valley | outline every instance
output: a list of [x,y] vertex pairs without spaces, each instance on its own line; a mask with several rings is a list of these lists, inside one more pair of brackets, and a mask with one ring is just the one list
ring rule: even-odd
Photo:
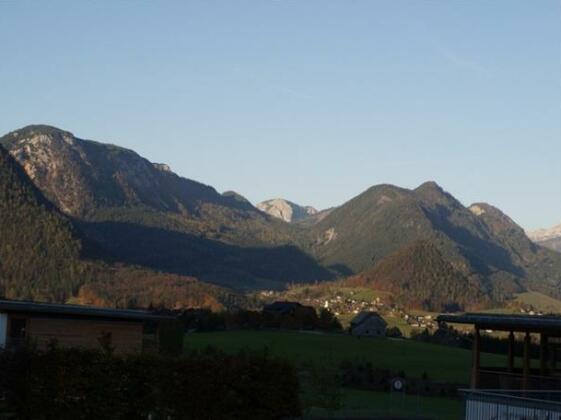
[[484,420],[561,418],[561,83],[561,0],[523,1],[230,1],[0,1],[2,108],[0,123],[0,420]]

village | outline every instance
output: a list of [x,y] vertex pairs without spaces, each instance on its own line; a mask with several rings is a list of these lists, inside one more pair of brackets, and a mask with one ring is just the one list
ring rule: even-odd
[[386,300],[381,296],[366,296],[362,291],[346,290],[339,290],[332,293],[326,293],[320,296],[301,296],[298,294],[289,294],[272,291],[265,291],[261,293],[261,297],[267,301],[282,300],[294,300],[299,302],[304,305],[310,306],[318,311],[324,308],[330,310],[341,322],[344,326],[348,325],[354,317],[362,312],[377,312],[387,321],[398,320],[398,322],[387,322],[391,325],[405,326],[409,330],[417,329],[422,330],[426,329],[433,330],[437,329],[436,314],[415,310],[409,310],[398,304]]
[[[391,295],[361,289],[345,288],[325,289],[320,293],[310,293],[308,288],[297,288],[290,288],[288,292],[280,292],[271,290],[260,292],[260,299],[265,302],[282,301],[295,301],[307,306],[313,307],[318,312],[322,309],[327,309],[335,315],[346,329],[354,317],[363,312],[377,312],[391,326],[398,327],[405,337],[426,330],[433,332],[439,328],[436,320],[438,313],[407,308],[395,302]],[[519,313],[523,315],[538,316],[543,316],[544,312],[537,309],[530,305],[521,305],[512,309],[511,313]],[[470,331],[458,326],[460,332],[468,333]],[[491,329],[486,333],[492,333]]]

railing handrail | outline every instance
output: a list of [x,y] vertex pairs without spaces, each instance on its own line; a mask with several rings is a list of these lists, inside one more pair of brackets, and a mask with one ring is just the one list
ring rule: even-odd
[[542,406],[553,406],[561,408],[561,401],[525,397],[509,394],[506,392],[521,393],[528,393],[532,392],[534,393],[541,392],[542,394],[549,393],[557,393],[561,395],[561,391],[551,390],[552,391],[529,390],[525,391],[517,390],[494,390],[462,389],[457,390],[464,394],[467,400],[470,395],[476,396],[487,397],[491,399],[506,400],[514,401],[522,403],[532,402]]
[[[511,376],[522,376],[521,370],[513,372],[506,370],[497,370],[493,370],[493,368],[486,368],[478,370],[481,373],[506,375]],[[549,379],[559,381],[561,381],[561,377],[557,376],[543,375],[538,375],[530,373],[528,376],[529,378],[544,379]]]
[[508,393],[550,393],[554,394],[557,393],[561,395],[561,390],[532,390],[510,389],[475,389],[463,388],[458,390],[460,391],[474,393],[481,393],[504,394],[508,395]]

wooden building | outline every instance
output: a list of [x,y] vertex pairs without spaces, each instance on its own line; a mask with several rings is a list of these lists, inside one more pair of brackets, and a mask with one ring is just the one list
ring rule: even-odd
[[387,322],[376,312],[363,311],[354,318],[352,319],[350,329],[351,334],[357,336],[382,337],[386,335]]
[[[469,324],[474,325],[471,376],[471,389],[462,391],[466,401],[466,409],[465,420],[491,419],[508,419],[519,418],[546,419],[561,418],[561,371],[558,365],[559,355],[561,348],[561,316],[500,315],[492,314],[466,314],[464,315],[440,315],[436,321],[457,324]],[[509,340],[503,366],[481,366],[481,332],[487,330],[506,332]],[[516,350],[521,347],[522,351],[517,354]],[[516,341],[521,341],[521,345],[516,346]],[[532,363],[532,356],[537,359]]]
[[78,347],[92,349],[99,349],[105,346],[111,347],[116,354],[138,352],[142,351],[144,325],[147,321],[157,322],[174,318],[163,316],[155,315],[147,311],[112,309],[73,305],[52,304],[7,300],[0,300],[0,348],[11,348],[19,346],[27,341],[41,349],[45,349],[50,343],[55,342],[62,347]]

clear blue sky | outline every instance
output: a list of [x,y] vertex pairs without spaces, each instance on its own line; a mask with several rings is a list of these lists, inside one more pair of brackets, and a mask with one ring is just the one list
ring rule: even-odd
[[372,185],[385,182],[412,188],[426,180],[435,180],[467,205],[482,200],[498,206],[526,229],[561,223],[561,1],[364,0],[272,1],[0,1],[0,132],[7,132],[31,123],[45,123],[65,128],[80,137],[115,143],[133,149],[154,162],[168,162],[177,173],[223,190],[234,189],[254,202],[278,196],[322,208],[342,203]]

